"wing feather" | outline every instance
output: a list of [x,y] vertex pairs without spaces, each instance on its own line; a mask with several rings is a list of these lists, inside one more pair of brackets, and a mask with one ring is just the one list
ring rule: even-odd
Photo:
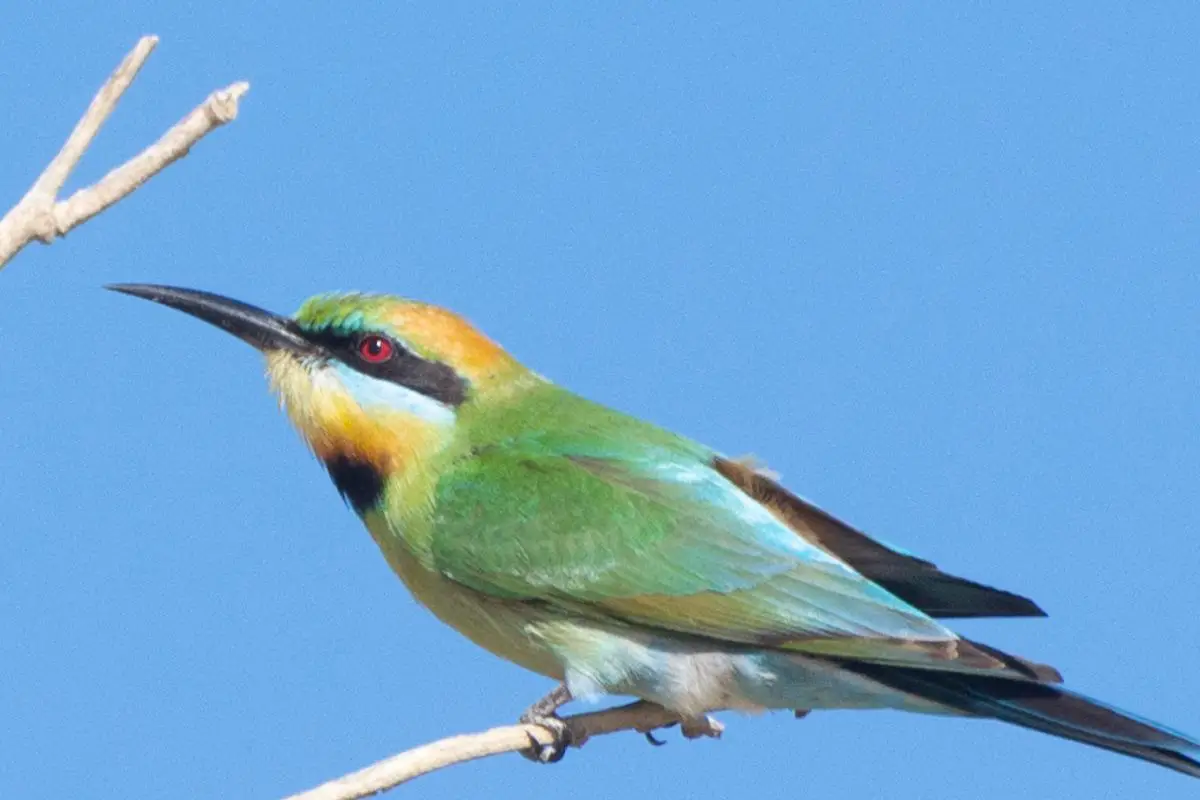
[[[470,451],[439,474],[434,494],[422,558],[428,566],[460,584],[489,595],[557,607],[565,614],[605,618],[680,635],[716,640],[725,645],[777,648],[911,666],[1027,675],[1034,666],[961,639],[937,622],[902,577],[909,574],[943,575],[932,564],[888,549],[786,493],[778,484],[751,483],[709,449],[546,384],[523,395],[520,403],[475,408],[469,421],[459,421],[478,435]],[[971,607],[961,602],[931,609],[955,611]]]
[[868,656],[882,662],[982,670],[1006,669],[1005,662],[962,640],[920,611],[794,532],[704,462],[662,461],[663,453],[633,461],[592,455],[531,453],[495,447],[470,459],[442,479],[436,491],[432,552],[435,568],[451,579],[484,593],[560,605],[564,611],[598,615],[649,627],[736,644],[776,647],[827,655]]
[[943,572],[934,564],[886,546],[791,493],[770,477],[740,461],[718,457],[713,460],[714,468],[742,490],[772,510],[780,520],[805,539],[840,558],[863,575],[935,618],[974,617],[1021,617],[1046,616],[1045,612],[1030,599]]

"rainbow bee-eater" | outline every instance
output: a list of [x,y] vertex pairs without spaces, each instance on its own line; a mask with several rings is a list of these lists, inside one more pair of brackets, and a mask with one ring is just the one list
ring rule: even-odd
[[949,618],[1044,616],[1032,600],[943,572],[930,562],[880,543],[788,491],[772,475],[668,431],[581,398],[525,367],[462,318],[438,307],[387,295],[327,294],[310,299],[290,318],[211,293],[154,285],[117,285],[109,288],[173,307],[225,329],[265,354],[268,376],[288,415],[410,592],[441,620],[495,654],[559,683],[521,717],[555,731],[555,743],[529,753],[542,760],[557,760],[571,741],[556,708],[573,698],[610,694],[636,696],[694,720],[713,710],[886,709],[996,719],[1153,762],[1200,778],[1200,742],[1067,690],[1056,670],[959,636],[942,622]]

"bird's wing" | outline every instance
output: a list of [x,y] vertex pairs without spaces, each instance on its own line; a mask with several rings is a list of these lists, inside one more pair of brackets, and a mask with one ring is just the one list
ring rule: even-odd
[[771,477],[744,461],[715,457],[712,462],[716,469],[739,488],[770,509],[777,517],[809,542],[835,555],[861,574],[932,617],[939,618],[966,617],[1024,617],[1045,616],[1045,612],[1030,599],[943,572],[932,563],[883,544],[788,491]]
[[792,530],[765,506],[741,490],[692,450],[653,444],[618,453],[584,444],[557,442],[553,448],[515,444],[486,447],[442,475],[435,492],[429,555],[432,567],[456,582],[495,596],[543,601],[571,612],[603,616],[639,625],[735,643],[783,648],[818,654],[971,670],[1020,669],[999,654],[972,646],[913,606]]

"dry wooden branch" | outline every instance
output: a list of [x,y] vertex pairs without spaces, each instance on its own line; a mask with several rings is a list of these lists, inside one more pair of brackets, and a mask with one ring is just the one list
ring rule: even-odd
[[[450,737],[409,750],[305,792],[291,796],[286,800],[355,800],[373,795],[439,769],[467,761],[503,753],[518,752],[529,748],[531,737],[543,745],[552,743],[551,733],[538,725],[519,725],[495,728],[479,733]],[[577,747],[582,746],[590,737],[627,730],[645,733],[681,721],[679,716],[655,704],[640,701],[620,707],[565,717]],[[721,723],[710,717],[685,721],[682,733],[689,738],[709,737],[718,738],[724,729]]]
[[182,156],[203,136],[237,116],[239,98],[249,90],[249,83],[239,82],[215,92],[152,145],[124,164],[110,172],[94,185],[77,191],[64,201],[57,198],[67,179],[157,44],[157,36],[144,36],[123,60],[97,94],[61,149],[23,198],[0,221],[0,270],[21,250],[32,241],[51,242],[131,193],[151,177]]

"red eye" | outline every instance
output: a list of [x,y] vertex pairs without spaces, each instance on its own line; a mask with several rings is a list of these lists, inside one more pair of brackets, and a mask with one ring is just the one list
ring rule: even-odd
[[378,335],[367,335],[360,340],[357,348],[359,357],[368,363],[377,364],[385,362],[393,356],[394,346],[388,339]]

